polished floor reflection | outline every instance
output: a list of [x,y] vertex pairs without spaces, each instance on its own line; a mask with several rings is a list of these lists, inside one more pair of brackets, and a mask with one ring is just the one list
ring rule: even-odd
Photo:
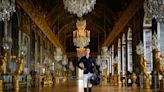
[[[80,81],[70,81],[66,83],[56,84],[56,85],[52,87],[37,88],[33,88],[29,91],[32,92],[83,92],[83,84],[82,80],[78,80]],[[130,87],[122,87],[107,85],[98,85],[100,86],[95,86],[93,87],[93,91],[91,92],[158,92],[158,90],[150,89],[151,90],[137,88],[133,89]]]

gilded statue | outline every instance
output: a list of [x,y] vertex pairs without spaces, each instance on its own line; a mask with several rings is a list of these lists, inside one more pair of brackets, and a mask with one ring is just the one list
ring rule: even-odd
[[7,53],[5,53],[4,56],[0,56],[0,75],[2,74],[9,73],[7,74],[11,73],[11,68],[10,70],[8,66],[7,68]]
[[4,56],[0,56],[0,74],[4,74],[6,71],[6,67],[7,57],[7,53],[5,53]]
[[154,58],[153,56],[154,60],[155,68],[154,67],[155,75],[158,71],[163,77],[164,79],[164,71],[163,66],[161,60],[161,58],[163,58],[162,54],[161,56],[160,54],[160,58],[158,52],[159,52],[156,48],[153,53],[154,53]]
[[4,73],[6,65],[6,58],[5,60],[4,56],[0,56],[0,75]]
[[17,65],[16,74],[18,75],[22,74],[23,70],[24,62],[22,58],[18,58],[17,62],[16,60]]
[[145,61],[144,56],[145,55],[141,54],[140,59],[140,66],[141,70],[148,80],[149,78],[149,76],[147,72],[146,65],[146,59]]
[[48,74],[45,74],[44,77],[44,86],[49,85],[50,87],[53,83],[52,79],[52,75]]

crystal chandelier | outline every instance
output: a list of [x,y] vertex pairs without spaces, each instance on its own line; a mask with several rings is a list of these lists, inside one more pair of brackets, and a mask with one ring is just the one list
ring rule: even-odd
[[159,44],[158,36],[155,32],[152,37],[152,42],[151,46],[152,44],[152,49],[158,49],[158,42]]
[[155,18],[158,19],[156,20],[160,22],[164,21],[164,11],[163,13],[164,7],[164,1],[162,0],[145,0],[144,6],[144,10],[146,14],[147,12],[147,16],[151,18]]
[[8,50],[12,48],[12,38],[8,36],[4,36],[6,37],[3,37],[2,41],[2,45],[4,50]]
[[97,55],[96,63],[97,65],[101,65],[101,56],[99,55]]
[[77,20],[76,24],[77,30],[73,31],[73,41],[75,46],[82,48],[88,45],[89,45],[90,39],[90,31],[85,29],[86,27],[86,20],[84,20],[80,19],[82,20]]
[[103,47],[102,48],[101,56],[102,60],[108,60],[110,56],[108,48],[105,46]]
[[20,57],[24,57],[26,55],[27,51],[27,46],[23,45],[20,45],[20,51],[19,49]]
[[62,53],[61,48],[56,48],[56,51],[54,53],[54,58],[58,63],[61,59],[62,61],[63,55],[63,51]]
[[114,59],[114,63],[117,64],[118,62],[118,56],[116,55]]
[[69,69],[72,71],[76,70],[75,69],[71,60],[69,64]]
[[76,14],[78,17],[82,17],[83,15],[88,13],[92,11],[94,8],[95,3],[96,5],[96,0],[63,0],[64,6],[65,9],[72,14]]
[[62,64],[63,66],[64,64],[64,66],[68,64],[68,60],[67,55],[63,55]]
[[81,57],[85,55],[85,48],[76,48],[77,53],[77,57],[81,58]]
[[15,13],[15,0],[0,0],[0,21],[9,20],[13,13],[14,11]]
[[136,47],[136,53],[139,55],[143,55],[144,53],[144,46],[141,40],[140,42]]

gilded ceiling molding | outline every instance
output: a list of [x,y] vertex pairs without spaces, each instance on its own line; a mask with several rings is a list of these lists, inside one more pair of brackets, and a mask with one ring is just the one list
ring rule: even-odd
[[106,40],[104,41],[103,46],[107,46],[107,47],[111,45],[114,40],[114,38],[115,40],[120,33],[121,33],[128,23],[132,18],[139,10],[143,5],[144,0],[132,0],[128,7],[127,8],[122,14],[122,15],[119,19],[117,23],[115,25],[112,30],[108,35]]
[[49,26],[47,22],[44,18],[43,16],[39,11],[33,4],[30,0],[17,0],[17,2],[24,10],[30,17],[34,22],[41,30],[47,37],[52,43],[55,47],[60,47],[65,54],[65,51],[63,47],[60,43],[58,39],[54,34]]

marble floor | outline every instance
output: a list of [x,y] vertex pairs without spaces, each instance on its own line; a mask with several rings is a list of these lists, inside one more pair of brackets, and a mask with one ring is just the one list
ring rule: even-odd
[[[28,91],[31,92],[83,92],[83,81],[81,80],[77,80],[79,81],[70,81],[65,83],[57,84],[51,87],[47,87],[41,88],[42,87],[38,88],[32,88]],[[145,89],[135,88],[136,89],[129,87],[122,87],[107,85],[97,85],[99,86],[94,86],[92,90],[92,92],[158,92],[158,90],[151,89],[147,90],[149,89]],[[24,92],[26,91],[21,91]]]

